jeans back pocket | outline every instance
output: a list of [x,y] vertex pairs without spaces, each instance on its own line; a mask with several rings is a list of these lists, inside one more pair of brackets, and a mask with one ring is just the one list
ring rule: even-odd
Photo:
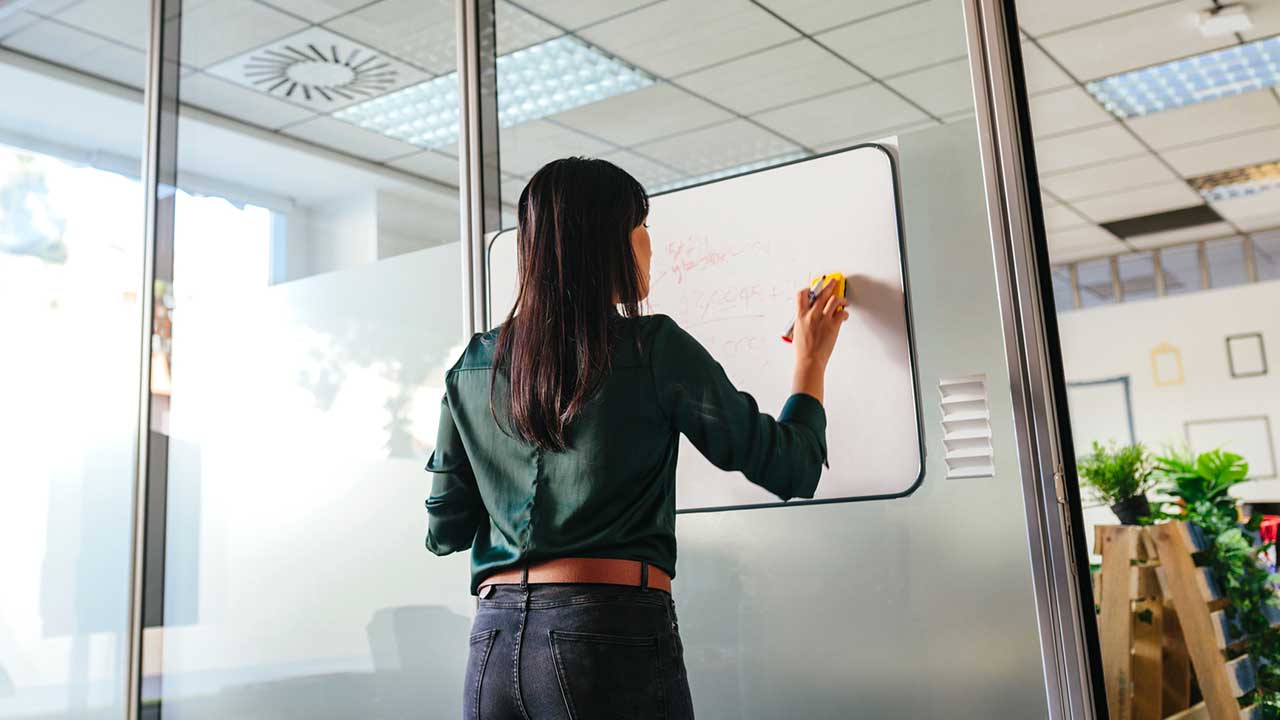
[[570,720],[650,720],[664,717],[664,694],[657,637],[634,637],[552,630],[548,634],[557,676]]
[[481,690],[488,662],[498,630],[492,629],[471,634],[469,652],[466,670],[466,694],[464,698],[464,718],[471,719],[480,717],[481,699]]

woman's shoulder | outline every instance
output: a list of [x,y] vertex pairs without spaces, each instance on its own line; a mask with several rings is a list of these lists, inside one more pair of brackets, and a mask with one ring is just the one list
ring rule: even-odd
[[500,326],[488,331],[474,334],[463,348],[456,361],[448,371],[450,373],[469,370],[483,370],[491,368],[494,363],[497,339]]

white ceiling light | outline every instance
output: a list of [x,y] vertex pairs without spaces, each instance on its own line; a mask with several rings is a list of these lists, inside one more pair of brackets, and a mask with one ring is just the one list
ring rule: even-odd
[[1109,111],[1121,118],[1133,117],[1273,87],[1280,84],[1280,35],[1112,76],[1088,83],[1085,88]]
[[[607,55],[576,38],[566,35],[497,58],[498,118],[500,127],[509,127],[650,86],[657,81],[653,76]],[[457,143],[459,117],[457,75],[452,73],[334,112],[336,118],[422,147],[441,147]]]
[[1221,6],[1217,6],[1202,11],[1196,16],[1197,26],[1203,36],[1211,38],[1245,31],[1252,28],[1252,22],[1247,14],[1245,5],[1240,3]]

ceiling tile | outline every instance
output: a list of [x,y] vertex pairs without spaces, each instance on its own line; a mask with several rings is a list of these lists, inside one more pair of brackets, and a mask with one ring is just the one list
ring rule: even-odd
[[148,43],[149,13],[146,5],[134,2],[124,3],[114,0],[83,0],[58,13],[57,18],[61,21],[90,32],[117,40],[136,49],[145,51]]
[[531,174],[549,161],[570,156],[593,156],[612,149],[609,145],[582,134],[549,122],[539,120],[502,129],[500,135],[502,172],[521,174]]
[[302,17],[312,22],[321,22],[355,10],[369,4],[369,0],[259,0],[285,12]]
[[455,3],[451,0],[380,0],[351,13],[325,23],[326,27],[436,74],[443,74],[457,70]]
[[1040,0],[1031,2],[1019,2],[1017,9],[1019,26],[1028,34],[1037,36],[1075,26],[1098,21],[1110,17],[1123,14],[1153,4],[1153,0]]
[[1069,75],[1064,71],[1042,50],[1035,44],[1031,42],[1023,42],[1021,46],[1026,84],[1028,93],[1032,95],[1050,90],[1071,86],[1075,84]]
[[1040,39],[1041,46],[1082,82],[1223,47],[1235,43],[1234,36],[1206,38],[1195,28],[1194,16],[1204,3],[1200,0],[1183,0],[1120,16],[1108,21],[1057,34]]
[[758,126],[745,120],[734,120],[727,123],[638,146],[635,151],[679,169],[689,175],[695,176],[714,172],[799,151],[797,146]]
[[1047,241],[1051,262],[1058,263],[1075,261],[1081,259],[1108,255],[1126,251],[1127,247],[1117,238],[1096,225],[1086,225],[1067,229],[1047,232]]
[[367,159],[376,162],[382,162],[401,156],[405,156],[422,149],[409,144],[326,116],[321,116],[284,129],[283,133],[347,154]]
[[840,140],[927,120],[927,116],[879,85],[868,85],[757,115],[754,119],[798,142],[814,147]]
[[16,12],[0,17],[0,45],[4,45],[3,39],[30,25],[40,19],[36,16],[27,12]]
[[47,17],[53,16],[62,10],[80,1],[81,0],[26,0],[20,4],[23,9],[35,14]]
[[1275,230],[1280,227],[1280,212],[1270,215],[1251,216],[1233,222],[1243,231],[1250,232]]
[[459,162],[457,158],[432,150],[426,151],[391,161],[387,165],[424,177],[430,178],[457,187],[459,183]]
[[[581,36],[610,53],[660,76],[669,78],[800,37],[796,32],[759,7],[745,0],[667,0],[586,29]],[[715,28],[714,39],[708,37],[708,28]]]
[[1100,223],[1147,215],[1170,210],[1203,204],[1203,199],[1180,180],[1161,184],[1112,193],[1073,202],[1074,207],[1093,221]]
[[638,91],[612,97],[553,116],[556,122],[622,146],[626,146],[694,129],[729,119],[733,115],[690,93],[666,83],[661,83]]
[[146,54],[139,50],[110,43],[106,43],[85,54],[79,61],[82,65],[101,77],[141,90],[145,84],[146,68]]
[[1226,237],[1234,234],[1234,229],[1226,222],[1207,223],[1207,224],[1130,237],[1127,241],[1133,246],[1140,249],[1149,249],[1174,245],[1205,239]]
[[1038,169],[1042,175],[1056,171],[1128,158],[1144,154],[1147,150],[1120,125],[1113,124],[1107,126],[1054,137],[1036,142],[1034,148]]
[[4,46],[82,71],[87,74],[141,88],[145,78],[146,60],[144,53],[88,34],[74,28],[50,21],[42,21],[28,26],[7,38]]
[[1249,93],[1187,106],[1129,119],[1124,121],[1153,148],[1160,149],[1190,144],[1272,126],[1280,126],[1280,103],[1269,91],[1257,91]]
[[675,181],[686,176],[685,173],[633,152],[624,150],[605,154],[600,157],[619,166],[633,176],[652,192],[652,188]]
[[930,0],[817,35],[816,39],[832,48],[874,76],[883,77],[966,56],[966,43],[961,3],[948,0]]
[[747,114],[826,94],[869,81],[866,75],[855,70],[846,62],[808,40],[800,40],[681,77],[680,85],[741,113]]
[[1044,207],[1044,216],[1046,229],[1050,231],[1060,230],[1078,226],[1090,224],[1089,220],[1071,208],[1061,205],[1057,205],[1049,207]]
[[[495,5],[496,11],[496,20],[497,54],[504,55],[531,46],[562,35],[563,31],[554,25],[504,0],[498,0]],[[456,59],[452,65],[456,66]]]
[[256,91],[244,88],[222,79],[204,74],[196,74],[181,79],[179,96],[182,103],[234,118],[266,129],[275,129],[313,117],[314,113]]
[[1280,127],[1252,132],[1218,140],[1204,142],[1191,146],[1167,150],[1161,154],[1185,177],[1192,177],[1220,170],[1231,169],[1259,162],[1272,161],[1280,157]]
[[1246,41],[1250,41],[1267,37],[1280,33],[1280,4],[1272,0],[1262,0],[1258,2],[1248,2],[1247,11],[1253,26],[1241,34]]
[[1069,201],[1122,190],[1178,180],[1178,176],[1150,153],[1134,158],[1050,175],[1040,174],[1041,185],[1058,197]]
[[1109,123],[1114,120],[1113,116],[1105,110],[1084,90],[1075,86],[1034,96],[1029,99],[1032,127],[1036,138],[1042,137]]
[[580,0],[517,0],[516,4],[521,7],[569,30],[574,30],[630,11],[653,2],[655,0],[593,0],[587,3]]
[[1248,225],[1252,228],[1260,227],[1260,221],[1270,221],[1274,225],[1280,225],[1280,194],[1275,189],[1250,195],[1209,203],[1222,216],[1242,226]]
[[[455,3],[448,0],[380,0],[324,24],[330,28],[435,74],[447,74],[457,70]],[[503,55],[558,36],[563,33],[557,27],[504,0],[498,0],[495,5],[496,10],[497,54]]]
[[855,135],[823,143],[814,147],[815,153],[822,154],[847,149],[855,145],[883,140],[900,138],[919,130],[938,127],[938,123],[930,119],[926,119],[888,128],[880,128]]
[[968,58],[897,76],[885,82],[931,113],[939,116],[971,113],[974,104]]
[[910,4],[913,0],[860,0],[854,3],[847,0],[761,0],[763,4],[779,15],[808,33],[816,33],[839,25],[843,25]]
[[181,51],[182,63],[197,68],[204,68],[223,60],[240,54],[305,27],[306,23],[265,5],[249,0],[220,0],[202,5],[183,16],[182,24]]

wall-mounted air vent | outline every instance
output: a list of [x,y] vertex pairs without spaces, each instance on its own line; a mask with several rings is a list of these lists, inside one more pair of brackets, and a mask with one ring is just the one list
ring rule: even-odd
[[954,378],[944,378],[939,381],[940,403],[942,412],[943,436],[946,452],[947,478],[989,477],[994,475],[991,422],[984,375],[971,375]]
[[236,83],[319,112],[327,113],[429,79],[429,75],[401,61],[319,27],[313,27],[208,68],[208,72]]

